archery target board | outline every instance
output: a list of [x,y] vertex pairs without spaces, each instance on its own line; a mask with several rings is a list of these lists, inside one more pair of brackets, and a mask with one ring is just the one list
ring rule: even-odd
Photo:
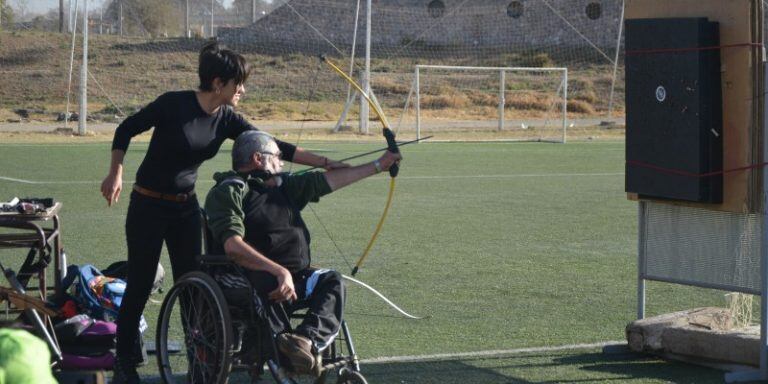
[[[627,53],[625,63],[626,93],[626,166],[625,191],[637,193],[642,197],[659,198],[714,204],[722,202],[722,175],[717,173],[722,170],[722,114],[720,51],[709,48],[719,46],[718,24],[703,18],[654,18],[650,19],[630,19],[626,21],[625,45]],[[706,177],[695,176],[714,173]]]
[[[758,17],[759,0],[626,0],[625,16],[626,20],[669,18],[706,18],[719,24],[720,30],[721,87],[722,95],[722,133],[723,147],[722,170],[730,170],[762,162],[759,145],[761,132],[759,114],[760,103],[758,99],[759,85],[762,78],[760,67],[760,54],[762,50],[750,45],[762,41],[762,21]],[[643,197],[642,200],[714,210],[741,213],[756,212],[760,207],[761,174],[762,168],[756,167],[740,171],[728,172],[723,175],[723,189],[722,204],[709,204],[655,199]],[[628,198],[632,200],[640,200],[637,194],[629,193]]]

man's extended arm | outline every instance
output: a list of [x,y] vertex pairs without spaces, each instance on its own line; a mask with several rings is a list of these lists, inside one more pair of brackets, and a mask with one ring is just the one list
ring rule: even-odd
[[328,170],[337,169],[343,169],[348,167],[348,164],[332,160],[324,156],[320,156],[296,146],[293,156],[292,162],[299,164],[323,168]]
[[[401,159],[401,155],[387,151],[377,160],[373,162],[352,167],[331,170],[324,173],[326,179],[332,191],[335,191],[353,183],[382,171],[387,171],[390,167]],[[379,169],[378,170],[376,164],[378,162]]]
[[[346,168],[335,169],[324,172],[309,172],[295,176],[291,176],[286,179],[284,189],[296,207],[301,210],[310,202],[317,202],[320,197],[367,177],[371,176],[379,172],[388,170],[393,164],[401,159],[400,155],[387,152],[384,155],[374,162]],[[375,163],[378,163],[378,169]]]

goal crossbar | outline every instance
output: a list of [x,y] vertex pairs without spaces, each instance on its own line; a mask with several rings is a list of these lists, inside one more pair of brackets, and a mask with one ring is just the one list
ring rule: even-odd
[[498,71],[503,70],[507,71],[550,72],[563,72],[567,73],[568,69],[564,67],[545,67],[541,68],[537,67],[493,67],[471,66],[458,66],[436,65],[416,65],[416,69],[436,69],[459,70],[469,70],[492,71]]

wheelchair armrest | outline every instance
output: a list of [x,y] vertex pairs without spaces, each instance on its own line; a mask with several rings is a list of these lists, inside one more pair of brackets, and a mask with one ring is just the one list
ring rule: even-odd
[[225,255],[199,255],[196,260],[202,264],[210,264],[208,265],[214,264],[218,265],[231,264],[235,264]]

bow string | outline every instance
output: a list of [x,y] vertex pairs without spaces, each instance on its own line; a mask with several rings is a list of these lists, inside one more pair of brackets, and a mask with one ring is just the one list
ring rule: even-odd
[[[308,206],[344,260],[352,269],[353,276],[357,273],[370,252],[386,219],[394,195],[395,185],[395,179],[399,172],[398,163],[389,168],[390,178],[390,185],[386,204],[381,217],[378,222],[375,230],[364,251],[352,268],[340,248],[319,216],[309,204]],[[380,106],[368,95],[356,81],[323,55],[321,59],[363,96],[383,126],[382,132],[387,142],[387,150],[399,154],[399,149],[395,137],[395,133],[391,130],[390,125]],[[370,291],[380,298],[388,305],[407,318],[414,319],[424,319],[425,317],[414,316],[406,312],[381,293],[369,285],[349,276],[342,275],[344,279],[360,286]],[[343,56],[343,52],[307,20],[301,13],[288,3],[285,5],[313,30],[337,52]],[[306,113],[308,113],[311,100],[314,93],[314,87],[308,102]],[[303,122],[302,127],[299,131],[299,142],[303,129]],[[428,139],[429,137],[413,141],[413,142]],[[313,81],[317,81],[317,71]]]
[[[382,125],[382,133],[387,143],[387,150],[393,153],[398,153],[400,152],[393,132],[386,117],[380,107],[363,89],[359,84],[336,65],[322,54],[321,60],[327,64],[353,87],[364,97]],[[387,217],[393,199],[395,188],[395,180],[399,172],[399,165],[396,163],[389,168],[390,179],[389,190],[384,210],[372,235],[365,249],[355,264],[350,274],[354,276],[358,273],[363,263],[369,255],[372,248],[380,232]]]

